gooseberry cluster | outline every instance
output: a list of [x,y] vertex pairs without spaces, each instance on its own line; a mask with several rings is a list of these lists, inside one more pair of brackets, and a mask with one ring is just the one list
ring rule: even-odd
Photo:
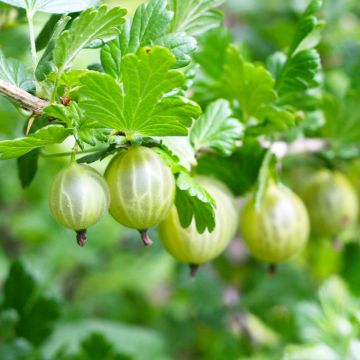
[[[198,176],[197,180],[213,198],[216,204],[215,215],[216,225],[212,233],[207,230],[199,234],[194,219],[187,228],[182,227],[174,204],[176,191],[174,176],[170,169],[153,149],[143,146],[133,145],[122,151],[111,160],[105,172],[105,178],[88,165],[81,165],[73,162],[56,176],[50,189],[49,204],[52,215],[61,224],[76,231],[78,245],[83,246],[86,241],[86,229],[97,222],[108,210],[114,219],[122,225],[138,230],[145,245],[152,245],[147,233],[150,227],[158,225],[159,238],[166,250],[178,260],[190,265],[191,273],[195,274],[197,267],[217,257],[227,246],[234,237],[238,228],[238,203],[228,188],[221,182],[210,177]],[[270,180],[259,207],[255,205],[254,196],[249,195],[242,204],[240,219],[240,233],[249,250],[254,257],[271,264],[275,264],[288,259],[301,251],[307,242],[311,228],[313,234],[335,237],[354,225],[358,216],[358,202],[355,190],[343,174],[328,170],[321,170],[308,177],[298,195],[284,185]]]

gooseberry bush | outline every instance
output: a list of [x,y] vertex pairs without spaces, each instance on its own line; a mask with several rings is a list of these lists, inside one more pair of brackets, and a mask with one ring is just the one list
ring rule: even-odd
[[[151,0],[141,3],[131,16],[126,8],[96,0],[69,1],[61,0],[2,0],[3,22],[13,27],[13,11],[27,27],[28,43],[25,47],[32,64],[6,56],[0,49],[0,93],[13,104],[25,120],[12,138],[1,136],[0,155],[2,161],[16,158],[21,186],[31,189],[33,179],[59,156],[68,162],[53,179],[47,179],[49,212],[59,224],[76,232],[76,240],[80,246],[102,240],[93,235],[91,227],[110,215],[120,225],[137,231],[144,244],[148,246],[158,239],[163,248],[178,261],[190,265],[190,274],[194,276],[199,266],[215,259],[237,238],[241,238],[241,250],[274,271],[278,263],[300,258],[312,264],[318,260],[320,244],[326,243],[334,251],[357,240],[360,185],[359,181],[360,125],[356,110],[359,100],[359,80],[355,75],[359,65],[352,63],[346,67],[352,75],[330,74],[328,69],[332,63],[330,41],[323,37],[325,23],[321,0],[312,0],[301,9],[292,30],[277,48],[259,40],[239,38],[232,18],[223,18],[224,0]],[[14,263],[9,278],[28,278],[22,263]],[[24,308],[11,304],[11,296],[15,291],[8,280],[4,302],[21,314]],[[36,343],[26,327],[18,332],[25,338]],[[45,20],[42,30],[35,32],[34,26],[39,18]],[[155,239],[150,238],[149,231],[157,228]],[[95,336],[89,343],[106,341]],[[234,275],[233,284],[239,279]]]
[[[309,234],[308,216],[301,200],[282,185],[279,169],[282,160],[275,156],[278,141],[287,143],[306,138],[307,123],[317,114],[321,92],[321,62],[316,48],[324,23],[315,16],[322,4],[317,0],[312,0],[305,10],[285,51],[270,55],[265,64],[252,62],[244,44],[232,43],[230,31],[223,24],[223,14],[216,9],[222,1],[177,1],[153,0],[139,6],[132,18],[126,17],[127,10],[119,6],[109,7],[90,0],[69,4],[63,1],[40,1],[26,2],[8,0],[3,2],[24,9],[27,17],[33,69],[2,55],[1,92],[17,103],[28,119],[24,137],[0,141],[1,159],[19,158],[21,180],[24,186],[29,186],[35,173],[37,159],[45,146],[73,139],[73,146],[69,156],[70,165],[59,173],[50,188],[49,203],[51,212],[59,223],[77,232],[77,240],[80,245],[85,245],[87,228],[99,221],[107,210],[121,224],[139,231],[146,246],[152,243],[147,232],[150,227],[160,225],[161,240],[172,255],[194,266],[210,260],[222,251],[235,234],[235,207],[227,197],[241,196],[253,190],[241,215],[241,233],[251,252],[260,259],[272,263],[287,259],[303,249]],[[355,191],[343,176],[332,171],[313,179],[302,193],[309,210],[313,232],[337,237],[345,227],[353,226],[357,218],[358,206]],[[100,52],[100,62],[77,70],[71,66],[83,48]],[[33,21],[39,11],[52,14],[37,39],[34,34]],[[87,164],[113,156],[103,178]],[[319,139],[324,165],[330,166],[329,152],[339,150]],[[219,178],[220,183],[207,190],[196,175]],[[228,196],[224,187],[229,187],[233,194]],[[29,169],[24,177],[23,167]],[[217,191],[226,192],[218,197]]]

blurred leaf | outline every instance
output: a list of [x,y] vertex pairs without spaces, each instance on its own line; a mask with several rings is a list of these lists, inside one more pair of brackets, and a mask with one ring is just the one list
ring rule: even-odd
[[194,217],[196,226],[198,233],[203,233],[207,228],[210,233],[215,227],[215,215],[214,208],[216,205],[211,197],[198,181],[185,172],[181,172],[177,178],[176,183],[176,196],[175,203],[182,227],[189,227]]
[[35,352],[32,347],[30,343],[23,339],[18,338],[14,340],[5,344],[0,344],[0,358],[3,360],[34,360]]
[[84,12],[72,22],[70,29],[63,32],[55,42],[53,56],[54,63],[58,69],[58,74],[61,74],[65,69],[69,67],[72,62],[77,55],[83,48],[96,39],[106,39],[117,35],[119,26],[125,21],[126,10],[119,7],[116,7],[109,9],[104,5],[95,10],[93,9],[89,9]]
[[255,208],[259,211],[261,207],[262,202],[266,193],[267,188],[270,180],[270,176],[271,172],[270,167],[275,165],[274,164],[273,162],[275,159],[274,155],[270,149],[268,149],[262,161],[262,163],[259,172],[256,186],[255,191]]
[[17,163],[20,181],[23,188],[25,188],[29,186],[34,178],[36,174],[38,166],[39,149],[38,148],[33,150],[22,156],[18,157]]
[[228,157],[220,157],[216,155],[210,154],[198,158],[198,164],[197,171],[199,174],[210,175],[214,176],[226,184],[236,196],[244,195],[252,189],[256,182],[261,165],[266,152],[266,150],[261,147],[257,141],[247,141],[230,156]]
[[30,0],[32,1],[24,0],[0,0],[3,2],[13,6],[22,8],[26,9],[33,14],[38,11],[42,12],[53,13],[58,13],[75,12],[84,10],[97,4],[99,0],[78,0],[70,2],[67,0]]
[[0,79],[5,81],[22,89],[28,92],[34,90],[34,79],[32,75],[24,66],[19,60],[13,59],[6,59],[2,51],[0,49]]
[[112,344],[108,342],[108,340],[100,333],[95,332],[91,334],[81,342],[82,353],[81,356],[81,360],[90,360],[94,359],[111,360],[132,360],[133,357],[129,355],[124,355],[116,353]]
[[181,96],[163,96],[175,88],[181,87],[185,80],[181,72],[169,69],[175,64],[175,58],[167,49],[159,47],[141,49],[137,55],[129,54],[124,57],[122,65],[123,79],[123,87],[119,86],[113,78],[106,74],[94,73],[88,73],[80,79],[82,86],[79,93],[80,97],[79,107],[84,111],[84,116],[90,120],[95,121],[104,126],[124,132],[131,136],[138,135],[158,136],[175,135],[186,135],[193,118],[198,118],[200,111],[198,105]]
[[12,265],[8,276],[4,285],[4,304],[5,308],[15,309],[19,315],[19,321],[16,326],[16,331],[17,335],[25,338],[35,345],[41,344],[50,334],[52,330],[54,322],[59,318],[59,305],[56,300],[41,293],[35,280],[25,267],[20,261],[16,261]]
[[206,32],[211,29],[220,25],[223,19],[223,14],[215,8],[221,5],[225,0],[206,0],[202,1],[194,0],[169,0],[169,9],[174,12],[174,15],[170,26],[171,32],[185,32],[188,34],[196,36]]
[[157,332],[138,326],[132,326],[112,321],[97,319],[89,319],[85,320],[69,322],[58,325],[56,330],[52,336],[42,349],[42,353],[46,359],[53,358],[58,351],[65,346],[69,355],[79,353],[81,341],[87,337],[92,333],[102,334],[113,347],[116,352],[129,356],[135,360],[167,360],[165,344],[164,340]]
[[39,34],[36,39],[36,50],[39,51],[43,50],[48,44],[51,39],[58,22],[61,19],[62,15],[60,14],[52,14],[44,26]]
[[227,51],[227,59],[224,67],[223,84],[226,97],[232,100],[237,100],[244,114],[244,118],[246,122],[251,116],[257,117],[258,114],[261,108],[276,100],[276,94],[273,88],[274,84],[274,81],[271,75],[266,69],[259,65],[255,65],[245,62],[236,48],[232,45],[230,45]]
[[[295,32],[292,43],[289,49],[289,56],[294,53],[296,49],[298,49],[300,45],[311,33],[315,29],[319,26],[322,26],[322,23],[319,23],[319,21],[315,15],[322,6],[322,0],[311,0],[300,20],[296,27]],[[312,44],[311,48],[316,45]]]
[[208,148],[216,150],[223,155],[230,155],[236,147],[236,140],[239,140],[243,134],[243,125],[236,119],[231,117],[232,115],[232,111],[229,104],[226,100],[219,99],[208,106],[205,112],[195,123],[191,130],[190,137],[192,143],[194,147],[195,151],[207,150]]

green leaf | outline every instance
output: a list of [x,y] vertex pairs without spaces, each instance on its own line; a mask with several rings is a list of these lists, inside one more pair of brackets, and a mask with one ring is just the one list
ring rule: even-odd
[[142,47],[152,44],[154,40],[163,35],[171,19],[172,15],[166,8],[167,2],[166,0],[154,0],[140,5],[137,9],[134,15],[130,31],[129,43],[127,51],[129,53],[135,53]]
[[137,55],[129,54],[124,57],[122,65],[123,87],[119,86],[115,80],[107,74],[89,73],[83,76],[80,80],[82,86],[79,92],[79,107],[84,110],[84,116],[99,123],[106,127],[125,132],[130,137],[145,136],[187,135],[187,129],[192,123],[192,119],[198,117],[200,113],[199,106],[186,98],[179,96],[164,96],[171,91],[182,86],[185,80],[184,76],[180,71],[170,70],[176,60],[169,50],[159,47],[141,49]]
[[257,117],[260,110],[264,106],[275,101],[277,96],[273,88],[274,84],[274,80],[271,75],[263,66],[245,62],[236,47],[232,45],[230,45],[227,52],[227,59],[224,67],[223,84],[226,96],[231,100],[237,100],[243,112],[245,121],[246,120],[251,117]]
[[211,29],[219,26],[223,19],[223,13],[215,9],[215,8],[221,5],[225,0],[205,0],[201,1],[195,0],[169,0],[169,9],[175,13],[171,23],[170,28],[170,32],[184,32],[190,35],[196,36],[206,32]]
[[2,51],[0,49],[0,79],[5,81],[22,89],[26,91],[30,91],[34,90],[34,79],[32,75],[24,66],[21,62],[15,59],[6,59]]
[[200,49],[194,54],[194,58],[198,64],[200,64],[201,68],[207,75],[213,79],[218,80],[222,75],[223,71],[223,67],[226,61],[227,55],[227,50],[232,38],[229,29],[222,27],[218,27],[207,32],[202,35],[199,39],[199,45]]
[[289,49],[289,56],[291,56],[294,52],[300,48],[304,49],[316,46],[316,42],[311,44],[310,46],[305,46],[301,43],[314,31],[322,28],[324,24],[317,19],[315,15],[317,11],[321,8],[322,4],[322,0],[311,0],[309,4],[301,18],[295,30],[295,33],[293,38],[292,43]]
[[107,340],[105,336],[100,333],[93,332],[86,338],[81,342],[81,346],[82,350],[81,359],[84,360],[100,359],[111,360],[133,360],[133,356],[122,354],[117,353],[112,344]]
[[21,182],[22,187],[25,188],[29,186],[34,178],[36,174],[38,166],[39,149],[37,148],[18,158],[17,164],[19,177]]
[[186,36],[185,33],[170,33],[172,34],[167,34],[155,40],[153,44],[168,48],[173,54],[176,58],[176,62],[173,68],[181,68],[187,66],[191,61],[191,55],[196,48],[196,42],[194,38],[189,36]]
[[243,125],[236,119],[231,117],[232,113],[230,105],[226,100],[220,99],[210,104],[203,115],[196,121],[192,129],[191,128],[190,138],[195,150],[198,151],[209,149],[213,149],[224,155],[230,155],[236,147],[236,141],[242,137],[243,131]]
[[82,141],[90,145],[95,146],[97,142],[97,140],[102,141],[106,141],[109,131],[102,126],[97,122],[91,120],[85,116],[81,110],[76,102],[72,101],[69,106],[66,106],[58,104],[50,105],[45,108],[44,112],[47,116],[62,120],[68,125],[66,126],[73,128],[76,136],[78,140]]
[[50,334],[54,323],[59,318],[59,305],[56,300],[41,294],[39,290],[38,285],[32,276],[22,262],[16,260],[12,265],[8,276],[4,285],[4,307],[14,309],[19,313],[19,321],[16,326],[16,331],[17,335],[26,339],[36,346],[40,345]]
[[39,61],[35,71],[35,76],[38,81],[43,81],[46,79],[47,75],[56,70],[54,65],[52,61],[53,57],[53,51],[55,43],[67,25],[71,18],[70,16],[63,15],[57,22],[53,29],[52,33],[46,33],[49,38],[47,46]]
[[73,130],[65,128],[59,125],[50,125],[40,129],[30,136],[19,138],[12,140],[6,140],[0,141],[0,149],[1,159],[8,159],[12,158],[19,157],[39,147],[51,144],[60,143],[64,141],[68,136],[72,134]]
[[236,196],[241,196],[252,190],[256,183],[262,162],[267,151],[261,147],[257,141],[247,141],[229,157],[221,157],[215,154],[209,154],[198,158],[198,162],[197,173],[205,175],[211,175],[217,178],[226,184]]
[[39,51],[43,50],[48,44],[51,39],[53,33],[59,20],[61,19],[62,15],[58,14],[54,14],[50,16],[50,17],[43,27],[36,39],[36,50]]
[[29,342],[21,338],[17,338],[9,342],[0,345],[0,358],[3,360],[33,360],[35,357],[35,351]]
[[78,17],[74,20],[69,30],[64,31],[56,41],[53,56],[54,64],[57,66],[59,73],[68,68],[74,59],[81,50],[92,42],[98,39],[105,40],[118,34],[118,29],[125,21],[124,17],[128,11],[119,7],[115,7],[110,9],[104,5],[97,9],[89,9],[85,11]]
[[195,220],[196,226],[198,233],[203,233],[207,228],[210,233],[215,227],[215,216],[214,209],[215,205],[214,201],[204,188],[199,184],[197,180],[187,173],[181,172],[177,178],[176,185],[177,186],[175,203],[182,227],[187,227],[191,224],[193,217]]
[[3,2],[10,5],[26,9],[32,14],[38,11],[42,12],[53,13],[58,13],[60,14],[68,12],[75,12],[82,11],[97,4],[99,0],[78,0],[74,1],[62,0],[0,0]]
[[320,57],[317,51],[313,49],[309,49],[298,52],[287,60],[282,70],[279,75],[276,85],[276,88],[280,96],[286,99],[297,92],[302,92],[308,89],[319,85],[315,78],[321,69]]

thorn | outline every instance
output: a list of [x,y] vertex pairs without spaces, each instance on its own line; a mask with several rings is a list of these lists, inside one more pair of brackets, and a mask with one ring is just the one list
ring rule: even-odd
[[274,276],[276,274],[277,270],[277,265],[275,264],[270,264],[268,268],[268,273],[270,276]]
[[190,274],[191,278],[195,278],[196,275],[199,268],[199,265],[195,264],[189,264],[190,272]]
[[148,235],[148,234],[147,230],[139,230],[141,237],[142,240],[145,246],[151,246],[153,242],[152,241]]
[[84,229],[76,231],[76,236],[77,244],[82,247],[86,244],[87,238],[86,233],[86,229]]
[[33,114],[29,119],[27,126],[25,135],[28,136],[30,132],[32,126],[35,120],[36,116]]

